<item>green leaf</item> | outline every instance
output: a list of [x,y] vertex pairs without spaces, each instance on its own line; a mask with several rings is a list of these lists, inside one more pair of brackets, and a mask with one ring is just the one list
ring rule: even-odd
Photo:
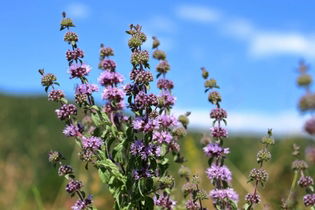
[[154,202],[152,198],[150,197],[145,197],[145,209],[148,210],[153,210],[154,208]]

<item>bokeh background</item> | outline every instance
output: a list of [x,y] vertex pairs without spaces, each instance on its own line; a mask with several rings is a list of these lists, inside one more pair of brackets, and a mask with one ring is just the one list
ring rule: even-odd
[[[71,99],[76,83],[68,78],[65,52],[68,46],[63,41],[63,32],[59,31],[62,10],[66,12],[73,19],[80,38],[79,44],[86,54],[85,61],[93,67],[89,80],[96,82],[99,73],[97,69],[99,44],[102,43],[115,49],[115,60],[118,64],[118,70],[128,78],[128,73],[131,69],[129,50],[127,45],[128,37],[125,31],[131,23],[142,25],[145,33],[149,36],[157,36],[161,42],[161,49],[166,51],[172,68],[168,76],[174,80],[177,103],[175,110],[176,115],[191,110],[189,135],[181,142],[183,153],[189,161],[185,164],[202,177],[205,188],[210,190],[210,183],[203,175],[208,162],[201,151],[200,140],[205,133],[209,133],[211,122],[208,115],[211,108],[204,93],[200,67],[205,66],[210,73],[210,77],[216,78],[223,98],[223,106],[229,112],[228,127],[231,136],[227,142],[232,151],[228,163],[234,174],[233,184],[243,198],[244,194],[253,187],[247,182],[247,175],[251,168],[255,167],[256,153],[259,149],[259,141],[268,128],[272,128],[277,140],[276,145],[272,148],[273,160],[266,166],[270,174],[269,184],[262,190],[263,204],[269,203],[271,209],[279,209],[280,200],[287,195],[292,176],[290,163],[294,159],[291,155],[291,147],[294,142],[301,146],[302,158],[306,147],[315,146],[313,137],[306,135],[303,129],[304,122],[312,116],[300,114],[297,108],[299,98],[304,92],[296,86],[297,64],[300,59],[305,59],[311,68],[315,57],[314,2],[289,0],[269,1],[249,0],[229,1],[106,1],[63,1],[59,0],[47,1],[36,0],[32,1],[13,0],[3,2],[0,17],[1,28],[0,51],[1,64],[0,93],[0,209],[68,209],[73,200],[67,196],[64,190],[65,182],[48,163],[47,154],[50,149],[56,149],[64,153],[86,184],[89,191],[96,195],[95,205],[100,209],[111,209],[112,201],[106,190],[106,186],[101,185],[96,173],[91,168],[89,176],[84,175],[84,167],[77,159],[77,149],[71,140],[65,138],[62,133],[63,124],[56,119],[54,111],[56,107],[48,102],[40,83],[40,76],[37,71],[40,67],[56,75],[67,96]],[[179,189],[182,182],[177,175],[178,166],[174,165],[172,173],[177,177]],[[314,163],[310,162],[310,175],[315,176]],[[180,190],[174,193],[177,200],[183,200]],[[151,49],[151,39],[145,45],[146,49]],[[100,93],[95,95],[101,105]]]

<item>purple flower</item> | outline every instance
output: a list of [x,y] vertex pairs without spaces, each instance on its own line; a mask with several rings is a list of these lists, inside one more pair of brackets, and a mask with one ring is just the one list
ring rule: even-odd
[[86,199],[82,200],[77,200],[75,204],[70,208],[73,210],[84,210],[88,208],[88,207],[92,202],[92,197],[90,194]]
[[118,102],[115,103],[107,102],[104,107],[104,111],[107,113],[109,113],[121,110],[125,107],[124,101],[119,101],[121,102],[116,103]]
[[256,204],[260,203],[261,200],[259,195],[257,194],[252,194],[248,193],[245,197],[245,200],[250,204]]
[[214,127],[211,129],[211,133],[214,138],[226,138],[228,135],[228,133],[226,129],[221,127]]
[[237,202],[239,198],[238,194],[231,188],[226,188],[228,189],[215,189],[211,190],[209,196],[213,199],[214,203],[221,202],[219,201],[225,202],[223,201],[229,200]]
[[160,94],[159,98],[161,101],[164,107],[169,107],[175,104],[176,97],[175,99],[174,95],[173,97],[169,91],[163,91],[161,95]]
[[73,173],[73,168],[71,166],[67,165],[61,165],[58,170],[58,175],[61,176],[62,176]]
[[131,144],[130,149],[130,153],[133,155],[137,155],[143,150],[144,146],[143,142],[140,140],[136,140],[135,142]]
[[76,94],[87,94],[89,95],[93,93],[94,92],[98,91],[98,89],[99,89],[97,85],[93,84],[81,84],[77,86],[76,90]]
[[84,149],[90,149],[95,150],[100,149],[103,144],[103,142],[101,138],[92,136],[90,137],[83,137],[82,140],[82,144]]
[[81,189],[83,185],[82,186],[82,182],[77,180],[71,179],[67,185],[66,186],[66,191],[71,194]]
[[135,99],[135,103],[136,107],[140,109],[144,109],[145,108],[153,105],[157,105],[158,101],[156,96],[153,94],[149,94],[148,96],[145,92],[141,91],[136,95]]
[[161,125],[165,127],[176,126],[178,125],[178,122],[176,117],[172,115],[167,115],[166,114],[158,116],[158,119]]
[[78,58],[82,58],[84,57],[84,53],[81,49],[77,48],[72,51],[70,50],[67,50],[66,55],[66,57],[68,61],[75,60],[80,59]]
[[77,77],[79,78],[85,76],[91,71],[91,67],[85,64],[79,65],[81,64],[72,64],[69,69],[68,73],[70,73],[72,79],[73,78]]
[[165,79],[159,79],[157,83],[157,87],[160,89],[168,90],[173,89],[174,85],[172,81]]
[[102,97],[105,100],[116,100],[120,101],[124,98],[124,94],[125,95],[123,90],[116,87],[107,87],[106,89],[105,87]]
[[51,101],[58,101],[63,98],[64,98],[64,94],[62,90],[53,90],[49,93],[48,98],[48,100]]
[[187,200],[185,206],[187,210],[199,210],[200,208],[199,203],[195,202],[192,200]]
[[213,165],[205,171],[209,179],[212,180],[216,180],[227,181],[225,182],[231,181],[232,177],[232,175],[230,171],[226,166],[221,166]]
[[229,148],[223,148],[218,145],[219,144],[213,143],[211,143],[209,144],[203,148],[203,150],[208,157],[220,157],[226,154],[229,154]]
[[143,129],[144,129],[145,132],[147,132],[159,129],[159,124],[158,120],[154,119],[149,119],[147,123],[145,124]]
[[142,178],[146,178],[151,177],[153,176],[153,172],[146,167],[140,170],[133,170],[132,173],[135,180],[138,180]]
[[64,136],[71,137],[78,136],[80,135],[80,131],[79,127],[72,124],[71,124],[67,126],[66,127],[63,131],[63,133],[66,135]]
[[315,204],[315,194],[306,194],[303,199],[304,201],[304,205],[307,206],[314,206]]
[[160,142],[160,144],[164,142],[166,143],[170,143],[172,139],[172,135],[169,132],[165,131],[154,131],[153,134],[153,140],[156,140],[159,144]]
[[227,113],[224,109],[220,108],[214,108],[216,109],[212,109],[210,115],[210,117],[217,120],[221,120],[225,118],[227,118]]
[[305,187],[305,188],[309,186],[314,184],[313,178],[309,176],[301,176],[299,180],[298,181],[298,185],[299,183],[300,187]]
[[143,129],[144,125],[145,124],[143,119],[140,117],[135,118],[132,122],[132,125],[134,129],[139,131]]
[[76,115],[77,113],[77,109],[75,105],[71,104],[63,104],[60,108],[55,110],[56,113],[58,118],[62,120],[66,119],[67,118],[71,115]]
[[176,201],[172,200],[169,195],[166,194],[164,195],[165,194],[161,195],[154,196],[153,201],[154,199],[154,203],[156,206],[160,206],[169,210],[174,209],[175,204],[176,206]]
[[102,72],[98,78],[98,82],[103,86],[104,86],[120,83],[123,81],[123,76],[120,74],[116,72],[113,72],[106,71]]
[[108,59],[103,60],[101,63],[101,67],[102,65],[103,69],[111,71],[114,71],[116,67],[116,63],[112,60]]

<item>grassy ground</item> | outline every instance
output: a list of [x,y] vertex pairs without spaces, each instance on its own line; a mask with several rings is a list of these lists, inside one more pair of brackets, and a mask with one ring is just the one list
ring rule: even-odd
[[[68,209],[73,201],[67,195],[64,190],[65,184],[63,178],[57,176],[55,169],[48,164],[47,154],[50,149],[56,149],[63,153],[74,167],[77,173],[85,170],[83,165],[77,161],[77,152],[73,141],[64,137],[62,133],[63,125],[55,118],[54,105],[48,102],[46,98],[40,97],[17,97],[0,95],[0,202],[0,206],[6,209]],[[264,203],[268,202],[272,204],[270,209],[278,209],[281,198],[286,197],[292,176],[290,165],[292,160],[291,153],[291,146],[295,142],[301,145],[302,149],[309,145],[314,145],[313,140],[296,137],[280,139],[272,149],[273,160],[265,166],[270,173],[269,183],[261,192]],[[231,150],[228,163],[233,173],[233,186],[240,192],[241,204],[246,191],[253,189],[251,185],[247,183],[247,175],[251,168],[256,167],[256,153],[259,148],[258,142],[261,137],[233,136],[226,141]],[[207,165],[207,160],[201,151],[199,140],[203,135],[199,133],[190,133],[181,143],[184,155],[189,160],[184,164],[190,167],[195,174],[199,174],[202,178],[202,184],[206,190],[210,190],[210,183],[204,176],[204,172]],[[112,199],[107,195],[106,187],[101,185],[98,179],[97,174],[93,172],[90,176],[81,175],[81,179],[89,186],[89,191],[96,195],[95,205],[101,209],[111,209]],[[178,190],[175,194],[176,200],[182,200],[182,194]],[[174,165],[172,173],[176,176],[178,166]],[[177,179],[177,186],[181,185],[183,180]],[[310,173],[315,175],[314,164]],[[206,204],[211,208],[210,202]]]

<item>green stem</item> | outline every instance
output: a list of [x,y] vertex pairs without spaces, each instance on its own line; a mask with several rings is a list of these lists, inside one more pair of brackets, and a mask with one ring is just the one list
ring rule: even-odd
[[297,180],[298,176],[298,171],[294,171],[294,176],[292,181],[291,186],[288,197],[286,201],[286,205],[288,206],[288,204],[291,198],[296,185]]

